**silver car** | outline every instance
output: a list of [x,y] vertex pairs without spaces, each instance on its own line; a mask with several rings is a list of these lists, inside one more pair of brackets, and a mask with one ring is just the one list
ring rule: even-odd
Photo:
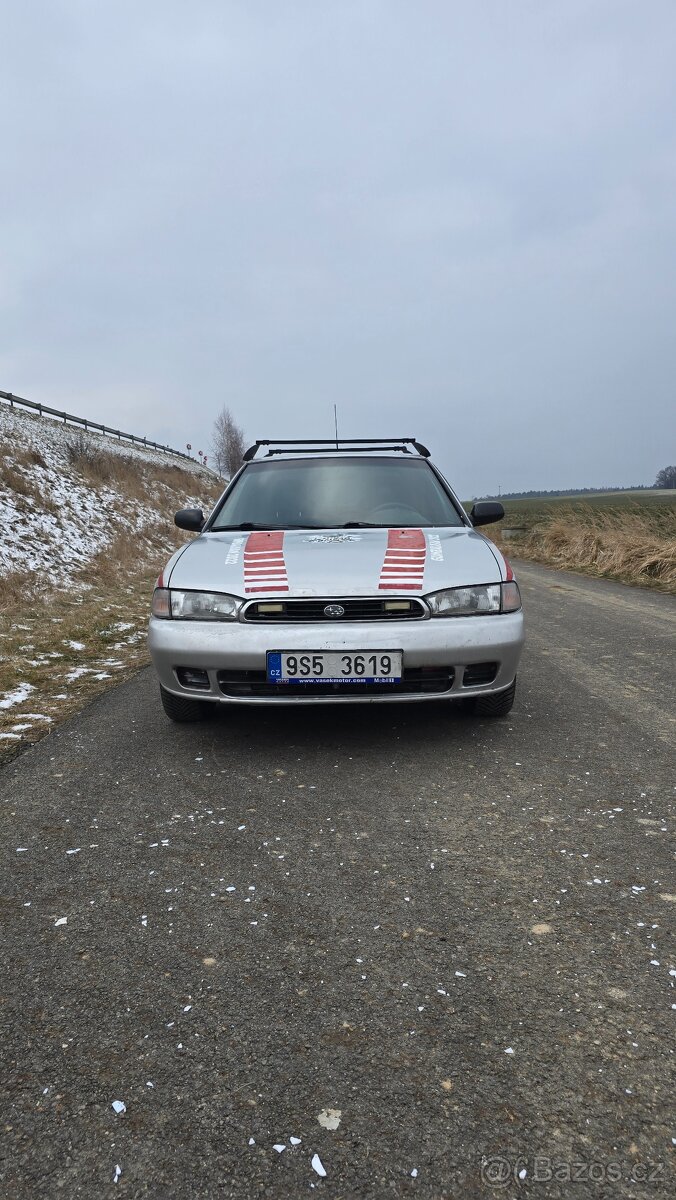
[[524,635],[520,593],[507,559],[477,528],[504,516],[500,503],[476,503],[469,515],[416,439],[392,439],[386,442],[258,442],[246,453],[244,463],[206,521],[200,509],[177,512],[176,525],[200,534],[172,557],[154,588],[149,647],[159,678],[163,707],[173,721],[194,721],[212,714],[218,705],[362,703],[435,700],[470,701],[480,716],[504,717],[512,708]]

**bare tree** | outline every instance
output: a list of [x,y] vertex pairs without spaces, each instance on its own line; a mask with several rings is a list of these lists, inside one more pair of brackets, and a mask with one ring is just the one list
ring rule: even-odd
[[676,488],[676,466],[669,466],[662,469],[658,472],[654,486],[657,488],[672,489]]
[[237,425],[230,410],[225,405],[214,421],[212,437],[212,451],[214,456],[216,469],[223,476],[231,478],[241,466],[245,447],[243,430]]

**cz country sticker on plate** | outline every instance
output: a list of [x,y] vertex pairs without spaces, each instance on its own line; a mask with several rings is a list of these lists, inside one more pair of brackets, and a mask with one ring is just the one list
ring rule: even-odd
[[356,651],[354,652],[332,651],[272,651],[267,653],[267,682],[288,685],[308,683],[343,684],[384,684],[401,682],[403,651]]

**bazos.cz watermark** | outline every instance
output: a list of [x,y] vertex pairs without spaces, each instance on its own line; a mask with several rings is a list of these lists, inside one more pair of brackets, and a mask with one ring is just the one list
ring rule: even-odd
[[666,1164],[662,1162],[657,1163],[590,1160],[576,1159],[565,1160],[537,1154],[532,1158],[510,1158],[500,1155],[482,1156],[480,1167],[481,1182],[487,1186],[496,1189],[504,1188],[513,1183],[544,1183],[548,1182],[616,1184],[624,1182],[650,1184],[664,1183],[666,1176]]

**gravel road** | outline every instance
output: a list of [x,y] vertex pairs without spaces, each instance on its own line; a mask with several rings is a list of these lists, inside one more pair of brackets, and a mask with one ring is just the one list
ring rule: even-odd
[[440,704],[308,711],[231,710],[205,727],[171,726],[163,715],[151,670],[111,691],[0,772],[3,818],[2,1125],[0,1194],[10,1198],[122,1196],[210,1200],[214,1197],[467,1197],[492,1195],[664,1197],[676,1195],[675,1039],[676,1003],[676,886],[673,836],[675,599],[523,564],[519,569],[529,629],[515,710],[504,722],[477,721]]

